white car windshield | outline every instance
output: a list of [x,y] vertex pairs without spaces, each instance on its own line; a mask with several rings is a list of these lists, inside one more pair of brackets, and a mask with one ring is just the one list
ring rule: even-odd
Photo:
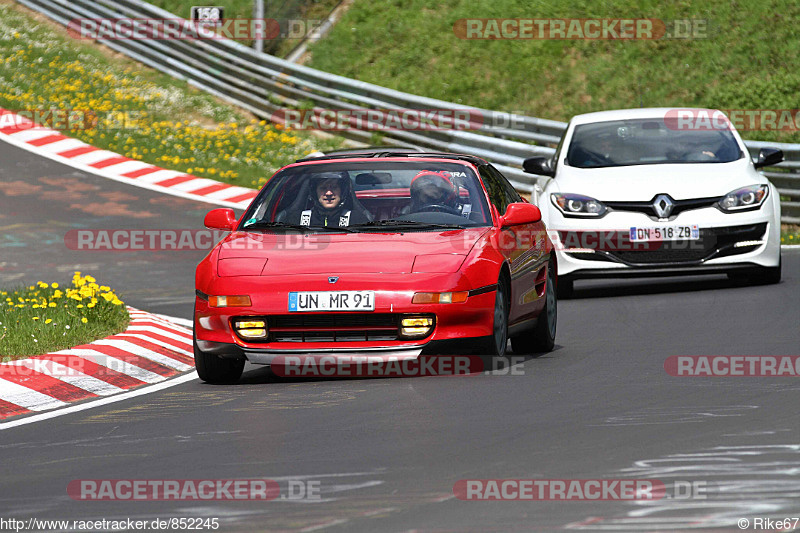
[[723,163],[738,160],[744,156],[732,132],[727,129],[682,129],[673,121],[666,121],[662,118],[610,121],[576,126],[568,149],[566,161],[568,165],[580,168],[588,168],[654,164]]

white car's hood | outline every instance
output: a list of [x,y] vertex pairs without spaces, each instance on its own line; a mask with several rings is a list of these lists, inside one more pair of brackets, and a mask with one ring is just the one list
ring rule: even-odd
[[722,196],[737,188],[758,183],[767,183],[766,178],[754,170],[746,158],[729,163],[664,164],[582,169],[563,165],[558,170],[558,177],[550,182],[547,187],[548,192],[570,192],[592,197],[602,201],[648,201],[658,194],[664,193],[676,200]]

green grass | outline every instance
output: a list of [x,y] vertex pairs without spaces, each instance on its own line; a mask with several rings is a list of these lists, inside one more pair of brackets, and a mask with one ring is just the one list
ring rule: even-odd
[[[578,0],[568,3],[555,1],[431,0],[357,0],[327,38],[311,46],[312,58],[309,66],[412,93],[490,109],[510,111],[566,122],[572,115],[607,109],[659,106],[693,106],[727,109],[794,109],[800,107],[800,39],[796,38],[800,20],[800,3],[775,0],[754,0],[748,3],[719,0],[660,2],[653,0]],[[688,40],[629,41],[573,40],[463,40],[455,36],[452,25],[460,18],[607,18],[708,19],[708,38]],[[800,134],[746,131],[743,138],[800,143]]]
[[800,245],[800,225],[793,225],[785,224],[781,226],[781,243],[787,245]]
[[[66,130],[64,134],[129,157],[167,168],[248,187],[258,187],[278,168],[318,149],[325,150],[341,147],[341,141],[335,138],[323,139],[305,132],[286,132],[279,126],[260,121],[242,111],[180,81],[161,74],[86,41],[69,38],[63,28],[38,17],[39,23],[23,8],[0,0],[0,106],[10,110],[61,109],[90,111],[100,117],[95,127]],[[130,118],[121,129],[115,117],[122,114]]]
[[90,276],[82,276],[76,272],[69,287],[65,287],[56,283],[37,282],[35,285],[0,291],[0,360],[8,361],[60,350],[84,344],[125,330],[129,322],[129,315],[123,303],[109,287],[100,285]]

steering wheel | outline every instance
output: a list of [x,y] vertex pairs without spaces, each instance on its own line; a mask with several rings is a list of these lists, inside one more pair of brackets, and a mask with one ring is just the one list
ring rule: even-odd
[[416,212],[442,212],[460,216],[461,214],[457,209],[443,204],[431,204],[423,206]]

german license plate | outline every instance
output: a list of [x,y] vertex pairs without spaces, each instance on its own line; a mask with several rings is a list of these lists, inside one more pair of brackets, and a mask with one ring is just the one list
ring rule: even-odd
[[667,225],[669,226],[647,227],[630,227],[630,240],[635,242],[638,241],[665,241],[688,240],[699,240],[699,229],[698,225]]
[[318,291],[314,292],[289,292],[288,312],[335,311],[373,311],[375,307],[375,300],[374,291]]

